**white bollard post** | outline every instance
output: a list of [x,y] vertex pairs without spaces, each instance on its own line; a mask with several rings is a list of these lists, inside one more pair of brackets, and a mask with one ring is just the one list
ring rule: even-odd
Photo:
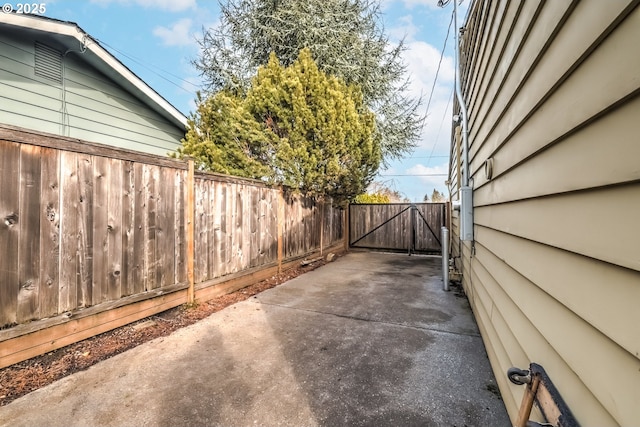
[[442,261],[443,291],[449,291],[449,232],[446,227],[442,227],[441,230]]

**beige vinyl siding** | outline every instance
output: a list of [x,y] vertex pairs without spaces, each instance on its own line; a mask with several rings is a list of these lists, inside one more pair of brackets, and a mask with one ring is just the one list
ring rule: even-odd
[[[63,85],[34,74],[35,55],[34,48],[35,39],[13,36],[5,33],[0,36],[0,122],[22,127],[86,140],[163,156],[177,148],[185,131],[174,124],[84,61],[80,52],[68,52],[63,59]],[[46,45],[48,40],[38,40]],[[53,48],[55,42],[49,41]]]
[[[640,14],[636,11],[609,37],[574,70],[561,85],[548,94],[543,92],[543,82],[548,82],[558,76],[550,73],[544,75],[539,79],[525,85],[522,96],[505,111],[500,122],[486,139],[486,143],[476,152],[472,151],[472,169],[477,169],[484,160],[509,140],[517,136],[519,142],[516,155],[511,159],[521,161],[582,125],[588,124],[602,112],[613,107],[635,91],[640,83],[640,55],[631,54],[637,50],[637,37],[640,26]],[[538,109],[534,110],[536,99],[545,100]],[[478,133],[478,140],[485,140],[484,134]],[[544,138],[540,138],[540,129],[544,129]],[[612,64],[619,64],[613,73]],[[507,163],[504,167],[509,167],[513,164]],[[487,127],[490,120],[483,123]]]
[[[548,195],[605,186],[611,183],[631,183],[638,178],[638,171],[640,167],[640,144],[628,136],[637,131],[638,112],[640,111],[640,98],[636,97],[616,110],[614,114],[608,114],[594,121],[588,126],[574,132],[563,139],[561,144],[554,144],[515,168],[507,165],[519,163],[518,156],[522,157],[525,148],[510,144],[492,156],[494,160],[494,178],[488,182],[483,173],[478,174],[476,183],[481,184],[474,195],[476,204],[480,206],[498,202],[503,203],[525,198],[532,198]],[[518,182],[518,186],[511,185],[514,181]]]
[[[506,372],[511,365],[525,368],[532,362],[543,365],[581,424],[587,426],[637,425],[640,418],[640,295],[640,160],[637,125],[640,109],[640,9],[637,1],[474,2],[470,12],[462,47],[462,86],[469,113],[470,171],[474,196],[474,242],[459,242],[459,224],[457,212],[452,217],[452,253],[481,330],[509,415],[515,419],[524,389],[507,381]],[[452,140],[450,171],[452,199],[457,200],[459,163],[456,144]],[[493,159],[493,178],[485,177],[484,162]]]

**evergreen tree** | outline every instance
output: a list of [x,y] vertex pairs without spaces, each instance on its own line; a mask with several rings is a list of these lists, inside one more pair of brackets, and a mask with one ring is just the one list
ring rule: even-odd
[[434,202],[442,202],[446,201],[446,197],[436,189],[434,189],[431,196],[431,201]]
[[357,196],[353,199],[353,203],[388,203],[409,202],[409,199],[397,190],[392,190],[385,182],[373,182],[367,187],[367,192]]
[[365,107],[360,89],[354,85],[348,86],[338,78],[326,75],[318,69],[307,48],[300,52],[299,58],[285,69],[273,53],[265,67],[260,67],[246,95],[235,95],[228,91],[223,91],[207,99],[200,98],[196,114],[189,120],[189,130],[176,156],[190,155],[196,158],[201,169],[260,179],[298,189],[307,194],[328,195],[340,200],[349,199],[363,192],[377,171],[381,158],[380,145],[376,135],[374,115]]
[[246,109],[241,99],[226,91],[221,91],[214,96],[204,99],[198,93],[197,104],[197,110],[188,121],[188,130],[182,143],[173,157],[181,157],[189,156],[194,158],[198,169],[249,178],[265,178],[272,181],[272,171],[268,166],[268,150],[273,144],[268,133],[265,133],[260,125]]
[[402,42],[395,46],[390,43],[382,25],[379,1],[373,0],[228,0],[221,4],[221,18],[219,26],[205,30],[200,41],[201,53],[195,64],[205,79],[208,90],[214,93],[222,89],[229,89],[239,92],[246,91],[258,67],[267,64],[271,53],[275,53],[285,67],[293,64],[302,48],[309,48],[321,71],[342,79],[347,85],[356,84],[361,88],[364,104],[375,113],[376,132],[380,140],[384,160],[398,158],[412,149],[420,136],[423,121],[417,110],[422,100],[411,98],[407,93],[406,67],[400,58],[405,48]]
[[364,193],[359,195],[354,198],[353,203],[358,204],[384,204],[391,203],[389,196],[381,193]]

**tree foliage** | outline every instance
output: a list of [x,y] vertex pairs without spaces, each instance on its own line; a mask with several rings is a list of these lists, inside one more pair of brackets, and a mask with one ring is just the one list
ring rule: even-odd
[[380,193],[364,193],[359,195],[354,198],[353,203],[360,204],[381,204],[392,203],[388,195]]
[[398,191],[390,188],[387,184],[380,182],[372,182],[367,189],[367,192],[360,194],[353,199],[353,203],[368,204],[398,203],[399,202],[409,202],[408,198]]
[[[442,202],[446,201],[446,199],[445,195],[434,188],[432,193],[431,196],[431,201],[435,203],[436,202]],[[425,193],[424,200],[424,201],[428,201],[429,199],[428,195],[426,194]]]
[[188,130],[174,157],[193,157],[199,170],[205,170],[242,177],[253,178],[270,177],[272,172],[268,165],[269,149],[273,144],[271,137],[255,119],[245,107],[243,100],[228,91],[221,91],[215,95],[205,99],[199,94],[197,100],[197,109],[188,122]]
[[446,201],[446,197],[445,195],[434,188],[433,191],[430,197],[428,193],[424,195],[423,202],[427,202],[430,200],[435,203],[438,202],[442,202]]
[[422,100],[410,97],[407,92],[407,70],[400,57],[405,48],[402,42],[393,46],[383,31],[379,1],[372,0],[228,0],[221,4],[221,17],[219,26],[204,30],[200,41],[201,55],[194,63],[204,77],[208,90],[214,93],[223,89],[239,93],[246,92],[258,67],[267,64],[271,53],[275,53],[284,66],[292,65],[302,48],[309,48],[314,59],[321,70],[342,80],[348,85],[357,84],[361,89],[364,103],[375,113],[376,129],[385,159],[397,158],[413,148],[420,135],[422,120],[417,110]]
[[307,194],[328,195],[340,200],[349,199],[362,192],[371,181],[379,166],[381,158],[380,145],[376,135],[374,115],[365,107],[360,89],[320,71],[311,57],[310,51],[305,49],[300,52],[299,58],[285,69],[273,53],[267,64],[259,69],[246,94],[235,94],[225,89],[206,99],[200,97],[197,111],[189,122],[189,129],[176,156],[182,157],[186,155],[195,157],[201,169],[259,179],[296,188]]

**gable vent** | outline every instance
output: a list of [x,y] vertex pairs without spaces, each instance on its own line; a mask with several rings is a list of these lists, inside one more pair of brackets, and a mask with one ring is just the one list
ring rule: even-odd
[[35,45],[35,75],[54,81],[58,83],[62,83],[62,56],[60,52],[43,44],[36,42]]

